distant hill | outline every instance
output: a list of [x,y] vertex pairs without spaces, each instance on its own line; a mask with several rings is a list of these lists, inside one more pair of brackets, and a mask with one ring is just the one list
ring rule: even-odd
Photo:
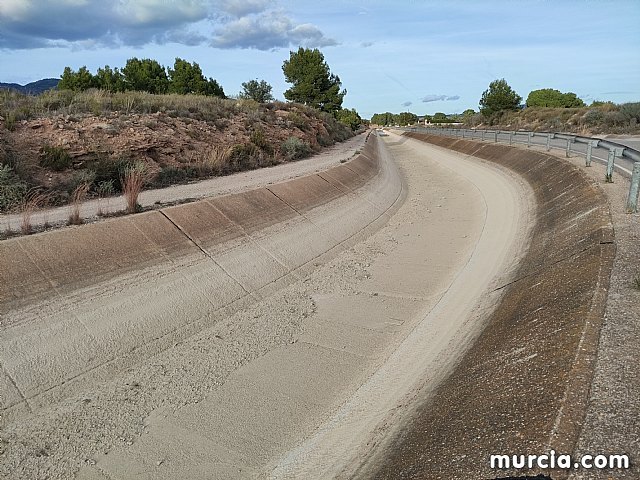
[[59,79],[52,78],[48,78],[29,83],[23,86],[15,83],[4,83],[0,82],[0,89],[6,89],[15,90],[21,93],[31,95],[37,95],[47,90],[57,87]]

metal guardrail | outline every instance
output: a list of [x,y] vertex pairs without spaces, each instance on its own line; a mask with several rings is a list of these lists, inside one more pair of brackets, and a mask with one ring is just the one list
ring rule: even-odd
[[[612,183],[614,169],[617,168],[631,177],[631,183],[626,206],[629,213],[638,213],[638,196],[640,189],[640,151],[608,140],[600,139],[569,134],[542,132],[518,131],[488,130],[436,127],[420,127],[407,127],[402,130],[421,132],[450,137],[499,143],[516,144],[545,147],[547,151],[554,149],[565,150],[567,158],[572,154],[584,155],[585,159],[585,166],[590,167],[593,159],[598,160],[606,164],[605,180]],[[616,158],[623,158],[632,163],[632,170],[616,164]],[[601,157],[597,154],[607,154]]]

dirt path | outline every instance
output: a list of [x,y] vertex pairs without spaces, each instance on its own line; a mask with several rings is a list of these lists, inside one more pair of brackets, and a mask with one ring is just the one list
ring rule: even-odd
[[[141,193],[139,200],[140,205],[146,208],[158,204],[162,205],[175,203],[190,199],[197,199],[210,196],[228,194],[277,183],[327,169],[353,156],[357,150],[362,149],[367,134],[361,134],[329,148],[318,154],[306,159],[273,167],[247,171],[228,176],[216,177],[198,182],[145,191]],[[126,206],[124,196],[107,199],[85,201],[80,208],[81,217],[87,221],[99,221],[98,212],[111,213],[123,211]],[[47,224],[53,227],[60,227],[66,225],[70,211],[68,206],[34,212],[30,222],[35,229]],[[19,231],[22,219],[19,213],[9,215],[0,215],[0,233],[7,231]]]
[[[394,136],[386,141],[406,180],[406,200],[384,228],[326,263],[320,262],[306,275],[233,313],[211,311],[206,275],[191,275],[187,266],[173,266],[170,272],[142,275],[132,291],[114,283],[92,304],[65,305],[76,319],[94,320],[82,325],[107,341],[114,326],[129,334],[133,345],[140,334],[139,326],[161,328],[154,314],[182,305],[173,318],[200,318],[198,329],[166,349],[128,367],[109,380],[97,378],[72,393],[6,426],[0,437],[0,474],[10,479],[77,478],[88,480],[244,478],[287,477],[301,472],[308,478],[325,478],[357,465],[367,454],[360,449],[376,429],[381,435],[391,431],[394,407],[411,397],[416,376],[428,376],[435,385],[479,330],[484,317],[501,294],[485,294],[506,281],[526,243],[531,208],[527,186],[500,170]],[[40,344],[63,361],[76,362],[64,352],[68,329],[59,321],[60,329],[20,333],[28,341]],[[326,230],[339,229],[347,217],[336,214]],[[31,366],[47,370],[46,356],[33,356]],[[326,210],[309,214],[311,223],[327,218]],[[97,320],[90,312],[97,306],[102,314]],[[163,314],[165,324],[171,323],[171,315]],[[84,352],[92,346],[78,341]],[[291,228],[283,224],[273,230]]]

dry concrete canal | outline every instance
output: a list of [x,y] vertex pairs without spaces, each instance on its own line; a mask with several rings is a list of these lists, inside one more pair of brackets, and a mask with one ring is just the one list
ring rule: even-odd
[[[541,173],[506,147],[484,150],[474,141],[438,146],[435,139],[372,134],[360,154],[343,164],[287,182],[95,224],[0,242],[0,406],[2,413],[0,476],[7,479],[74,478],[88,480],[298,478],[468,478],[472,472],[488,475],[484,457],[489,448],[568,446],[575,439],[570,416],[579,411],[581,384],[571,380],[577,362],[588,369],[580,356],[602,304],[602,291],[611,257],[611,233],[604,208],[594,200],[554,204],[564,195],[579,199],[594,194],[589,183],[571,170],[566,182],[542,182]],[[517,390],[531,384],[542,399],[524,402]],[[529,337],[546,330],[542,345]],[[493,413],[491,428],[477,424]],[[580,285],[573,284],[571,271],[580,273]],[[545,155],[547,169],[559,168]],[[580,288],[577,298],[563,289]],[[563,285],[546,285],[543,276]]]

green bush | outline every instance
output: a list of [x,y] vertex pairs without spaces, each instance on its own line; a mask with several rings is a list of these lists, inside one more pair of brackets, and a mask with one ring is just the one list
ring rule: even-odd
[[252,143],[236,144],[231,150],[224,174],[225,173],[229,173],[253,169],[260,165],[261,156],[262,156],[260,149]]
[[333,145],[334,143],[330,136],[322,134],[317,134],[316,136],[316,140],[321,147],[327,147]]
[[290,112],[287,117],[288,121],[295,127],[303,131],[306,131],[311,127],[308,119],[296,112]]
[[119,159],[113,159],[103,154],[101,154],[96,156],[93,160],[88,162],[88,168],[92,170],[95,174],[94,182],[98,186],[106,182],[111,185],[114,194],[122,191],[121,178],[122,174],[130,163],[128,159],[123,158]]
[[40,166],[47,168],[50,168],[56,171],[61,171],[71,167],[71,158],[63,147],[48,146],[44,146],[41,150]]
[[625,125],[628,121],[627,117],[623,113],[619,111],[614,111],[610,112],[606,112],[604,115],[604,121],[607,126],[612,127],[621,126]]
[[306,157],[310,155],[312,151],[311,147],[306,143],[300,139],[292,136],[283,142],[281,146],[281,152],[286,159],[290,161],[293,160],[297,160]]
[[70,194],[82,185],[88,185],[90,189],[95,182],[96,176],[96,172],[90,169],[85,169],[74,172],[72,178],[71,178],[68,190]]
[[107,197],[111,196],[115,193],[114,182],[112,179],[108,180],[100,181],[97,185],[96,191],[100,197]]
[[0,211],[8,211],[20,204],[26,194],[28,189],[27,184],[20,179],[9,165],[0,165]]
[[602,122],[604,118],[603,112],[598,109],[589,109],[585,114],[583,118],[584,123],[590,126],[595,126]]
[[261,150],[270,155],[274,154],[273,153],[273,148],[267,140],[265,135],[262,129],[256,129],[251,133],[250,138],[251,143],[258,147]]
[[620,112],[631,121],[635,120],[638,123],[640,123],[640,102],[636,102],[634,103],[628,103],[620,105]]
[[180,168],[172,166],[169,166],[162,169],[158,174],[154,182],[156,186],[162,187],[185,182],[193,178],[197,178],[199,175],[195,168],[191,167]]

